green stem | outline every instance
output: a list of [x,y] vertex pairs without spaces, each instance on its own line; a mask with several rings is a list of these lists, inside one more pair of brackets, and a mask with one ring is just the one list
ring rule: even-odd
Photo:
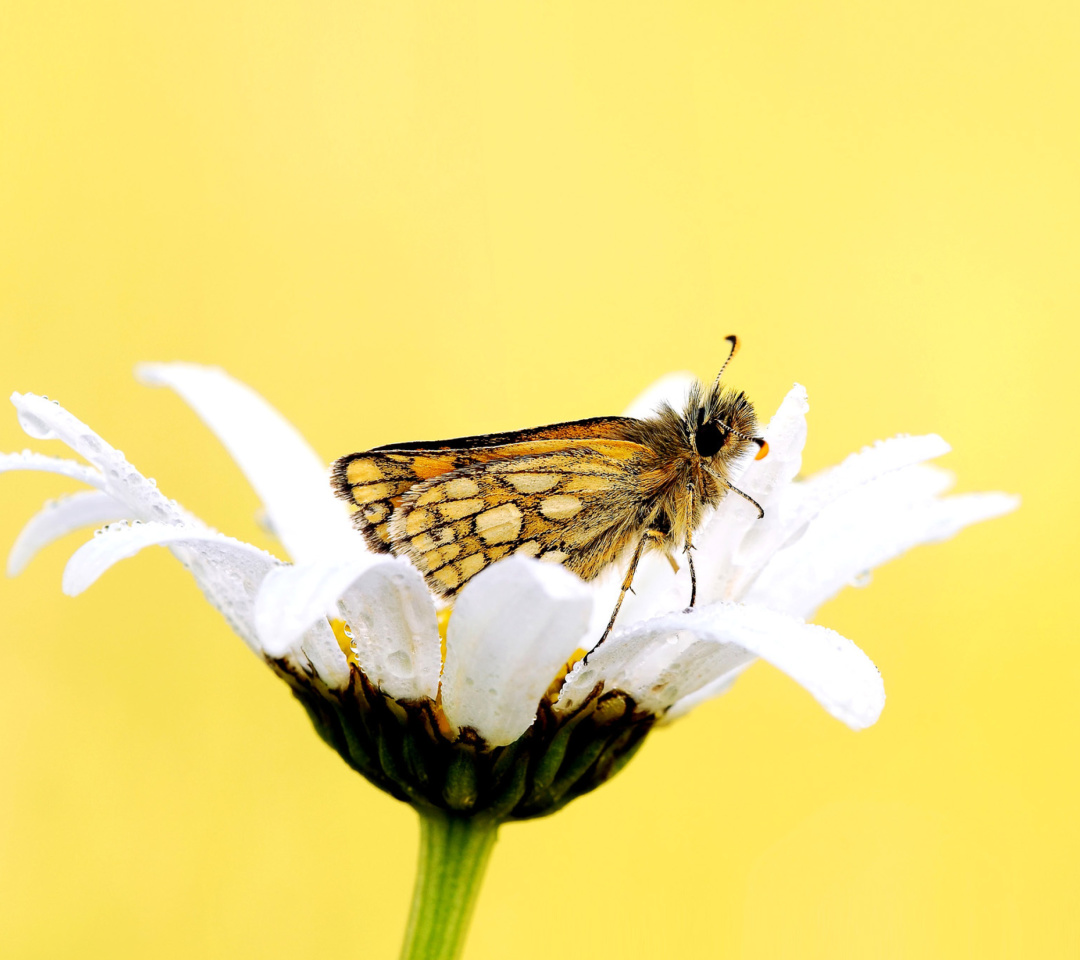
[[400,956],[401,960],[456,960],[461,956],[470,921],[490,854],[495,842],[499,822],[483,816],[451,816],[434,812],[422,812],[421,817],[421,834],[417,874],[408,926]]

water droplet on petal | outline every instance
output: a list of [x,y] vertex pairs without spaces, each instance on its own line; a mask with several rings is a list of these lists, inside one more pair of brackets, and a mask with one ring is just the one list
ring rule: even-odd
[[43,440],[56,438],[50,425],[46,421],[24,409],[20,409],[17,414],[20,425],[26,433],[35,438]]
[[871,584],[873,577],[872,571],[868,570],[864,570],[855,575],[850,581],[850,586],[857,588],[865,588]]
[[350,626],[346,624],[343,628],[343,633],[346,638],[350,640],[354,640],[354,634]]

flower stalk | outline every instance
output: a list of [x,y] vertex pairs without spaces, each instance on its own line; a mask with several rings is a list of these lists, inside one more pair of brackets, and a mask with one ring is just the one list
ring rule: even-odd
[[409,920],[399,960],[457,960],[462,954],[471,918],[498,830],[498,820],[485,816],[455,816],[432,811],[421,812],[421,832],[417,871]]

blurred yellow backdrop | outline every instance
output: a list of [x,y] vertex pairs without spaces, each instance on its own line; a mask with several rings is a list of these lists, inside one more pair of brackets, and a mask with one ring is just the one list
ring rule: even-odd
[[[468,957],[776,957],[1073,957],[1080,951],[1078,781],[1080,655],[1073,611],[1078,533],[1075,377],[1080,229],[1080,6],[1067,2],[582,3],[36,2],[0,7],[0,386],[58,397],[188,507],[222,530],[274,549],[255,521],[256,499],[225,453],[174,395],[137,386],[130,373],[136,361],[184,359],[221,365],[268,396],[326,457],[394,440],[516,427],[617,411],[649,380],[673,368],[713,374],[732,330],[745,340],[731,375],[769,413],[795,379],[811,391],[810,470],[891,433],[940,431],[962,488],[1021,492],[1021,512],[907,556],[824,608],[817,619],[856,640],[881,666],[890,700],[879,725],[855,735],[778,672],[758,665],[726,696],[655,736],[618,781],[547,821],[505,828],[477,912]],[[164,550],[125,562],[76,600],[58,589],[73,536],[0,587],[0,953],[9,958],[394,957],[403,928],[416,848],[415,816],[350,772],[317,738],[284,687],[249,654]],[[64,480],[18,473],[1,478],[0,542],[5,550],[42,500],[71,487]],[[0,419],[0,450],[28,446],[11,413]]]

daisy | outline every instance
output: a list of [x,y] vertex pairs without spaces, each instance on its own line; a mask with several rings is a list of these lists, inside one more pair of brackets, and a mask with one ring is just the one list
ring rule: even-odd
[[[822,603],[875,567],[915,545],[948,538],[965,526],[1015,510],[1017,498],[997,493],[945,496],[951,476],[926,462],[949,451],[939,436],[899,437],[865,448],[829,470],[799,479],[808,405],[803,387],[792,387],[764,432],[770,455],[744,464],[731,480],[763,506],[765,519],[743,498],[727,497],[695,533],[699,605],[686,611],[690,578],[658,556],[644,558],[613,634],[591,653],[618,593],[619,570],[588,586],[562,567],[516,556],[496,564],[467,583],[451,610],[436,604],[418,571],[404,560],[370,553],[329,488],[326,466],[291,425],[251,389],[218,370],[183,363],[141,367],[143,382],[175,389],[217,435],[255,488],[272,530],[292,562],[215,531],[165,495],[101,437],[53,400],[29,394],[12,395],[21,426],[33,439],[61,439],[81,460],[59,459],[28,451],[0,456],[0,470],[34,470],[64,474],[89,488],[49,503],[28,522],[9,553],[8,573],[17,575],[44,546],[79,528],[102,526],[69,560],[63,576],[63,592],[76,596],[119,561],[153,545],[167,547],[192,574],[205,596],[247,645],[287,682],[325,741],[370,782],[419,809],[423,826],[420,869],[404,957],[457,957],[496,829],[501,822],[547,815],[611,778],[632,757],[654,725],[681,717],[700,702],[727,690],[741,672],[760,657],[808,690],[828,712],[856,730],[874,724],[885,704],[882,680],[873,664],[849,639],[807,621]],[[661,380],[626,412],[637,417],[686,390],[687,378],[677,375]]]

